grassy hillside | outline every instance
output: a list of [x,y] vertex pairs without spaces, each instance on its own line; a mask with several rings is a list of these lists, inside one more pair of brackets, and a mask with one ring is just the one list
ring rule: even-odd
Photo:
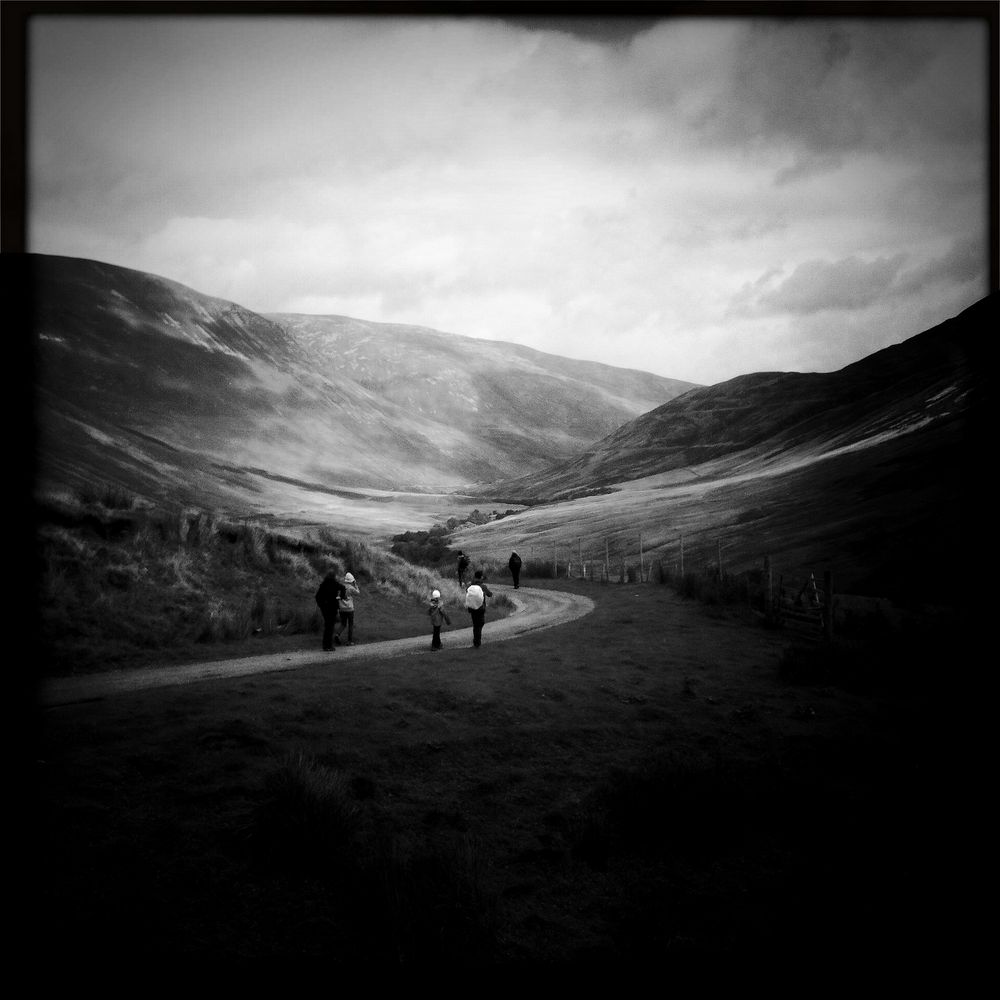
[[[320,646],[321,619],[313,595],[326,571],[353,572],[363,593],[356,600],[356,639],[364,643],[428,632],[426,604],[431,588],[441,589],[447,606],[459,607],[461,596],[456,582],[424,568],[414,567],[360,535],[341,536],[322,528],[281,529],[260,520],[233,520],[192,508],[170,510],[139,505],[133,495],[111,489],[48,501],[38,512],[38,610],[42,639],[42,670],[55,675],[140,667],[150,664],[205,660]],[[511,604],[500,595],[495,603],[498,614],[511,611]]]
[[719,567],[735,571],[760,568],[768,556],[776,573],[796,580],[831,570],[838,590],[917,603],[961,604],[970,590],[966,581],[977,578],[978,536],[988,518],[985,456],[993,446],[984,433],[990,419],[985,350],[1000,304],[995,294],[945,324],[837,372],[824,375],[758,373],[704,389],[695,389],[628,424],[572,462],[502,485],[505,498],[531,506],[502,522],[461,530],[453,543],[489,556],[506,556],[512,548],[560,565],[609,562],[617,574],[622,564],[661,562],[670,569]]
[[556,500],[586,491],[672,472],[685,479],[721,478],[769,470],[776,464],[828,454],[849,447],[859,446],[941,421],[981,419],[989,365],[984,364],[986,345],[1000,321],[1000,292],[978,302],[949,321],[837,371],[823,374],[762,372],[743,375],[717,385],[693,389],[627,423],[568,462],[504,483],[505,495],[525,501]]
[[449,492],[470,483],[486,483],[569,456],[648,408],[674,396],[689,385],[645,373],[559,358],[529,349],[411,327],[375,324],[339,317],[269,317],[150,274],[88,260],[40,255],[3,255],[11,295],[10,312],[33,354],[38,482],[49,490],[114,482],[153,501],[275,513],[275,481],[316,484],[318,489]]

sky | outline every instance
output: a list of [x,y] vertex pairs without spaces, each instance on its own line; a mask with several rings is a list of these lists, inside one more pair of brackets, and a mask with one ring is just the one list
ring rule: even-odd
[[974,18],[670,17],[623,20],[478,16],[113,16],[35,15],[29,20],[27,251],[100,260],[153,273],[262,313],[301,312],[419,325],[709,385],[755,371],[832,371],[947,319],[989,293],[989,26]]

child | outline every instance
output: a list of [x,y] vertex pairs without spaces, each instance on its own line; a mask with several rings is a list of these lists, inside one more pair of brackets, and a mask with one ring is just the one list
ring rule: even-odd
[[443,648],[440,636],[442,622],[447,623],[450,627],[451,623],[440,602],[441,598],[440,591],[435,589],[432,592],[428,613],[432,624],[433,630],[431,649],[435,651]]
[[360,594],[360,590],[352,573],[347,572],[342,585],[342,592],[338,598],[339,616],[339,622],[334,633],[334,640],[337,645],[341,644],[340,635],[346,625],[348,633],[347,638],[347,645],[353,645],[354,623],[354,604],[353,597]]

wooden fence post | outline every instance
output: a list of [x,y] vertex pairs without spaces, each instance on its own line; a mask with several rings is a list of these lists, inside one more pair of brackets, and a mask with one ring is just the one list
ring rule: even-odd
[[639,582],[644,582],[644,565],[643,552],[642,535],[640,532],[639,537],[640,570],[639,578]]

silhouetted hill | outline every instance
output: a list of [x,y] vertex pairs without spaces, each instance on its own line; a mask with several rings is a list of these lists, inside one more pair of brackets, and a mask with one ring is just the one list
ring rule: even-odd
[[998,295],[991,295],[945,323],[832,373],[815,374],[762,372],[740,376],[713,386],[696,388],[628,422],[572,460],[505,484],[505,495],[538,501],[673,472],[673,480],[759,473],[781,466],[812,461],[843,449],[856,450],[939,425],[966,424],[983,391],[987,369],[980,363],[997,322]]

